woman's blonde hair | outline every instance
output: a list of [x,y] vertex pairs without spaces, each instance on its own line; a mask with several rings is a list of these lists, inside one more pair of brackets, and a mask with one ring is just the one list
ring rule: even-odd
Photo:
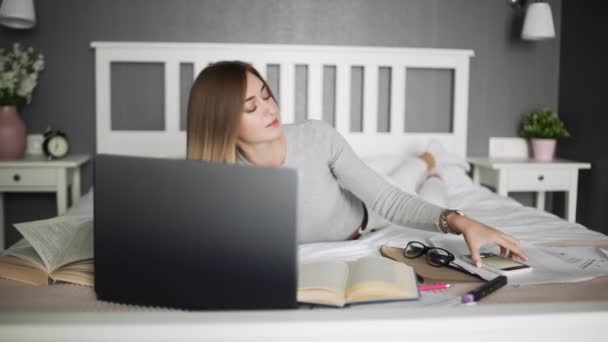
[[247,63],[236,61],[222,61],[209,66],[200,72],[191,88],[188,105],[187,130],[187,159],[196,160],[204,160],[223,163],[236,163],[237,142],[239,126],[244,107],[244,99],[246,94],[247,72],[251,73],[260,79],[264,84],[273,98],[274,97],[267,84],[255,68]]

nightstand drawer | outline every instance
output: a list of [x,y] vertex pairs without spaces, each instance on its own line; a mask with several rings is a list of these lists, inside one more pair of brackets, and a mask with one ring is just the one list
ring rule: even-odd
[[570,186],[570,170],[558,169],[554,170],[542,169],[511,169],[508,173],[508,189],[511,191],[524,191],[547,190],[567,190]]
[[0,186],[52,186],[57,184],[57,179],[56,172],[52,172],[48,169],[13,168],[9,169],[0,169]]

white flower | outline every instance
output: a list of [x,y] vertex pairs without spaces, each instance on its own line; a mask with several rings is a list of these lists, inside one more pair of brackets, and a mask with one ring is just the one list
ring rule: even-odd
[[16,92],[16,94],[22,97],[29,97],[33,91],[37,83],[37,75],[35,74],[30,74],[24,79],[22,81],[19,86],[19,87]]
[[24,51],[19,44],[15,43],[11,49],[0,49],[0,105],[15,105],[25,102],[29,103],[32,96],[33,91],[37,85],[38,75],[44,68],[44,58],[42,54],[35,54],[34,49],[30,47]]
[[12,71],[11,71],[3,73],[0,77],[0,83],[2,83],[2,85],[0,88],[4,89],[8,91],[8,93],[13,93],[15,88],[15,84],[17,83],[16,73]]
[[40,54],[37,59],[32,66],[34,70],[34,71],[38,72],[44,69],[44,60]]

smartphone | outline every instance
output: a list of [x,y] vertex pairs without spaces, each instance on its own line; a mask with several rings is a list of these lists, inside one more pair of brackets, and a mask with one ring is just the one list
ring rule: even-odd
[[[502,275],[510,275],[524,273],[532,271],[532,267],[528,265],[522,263],[493,253],[480,253],[481,260],[484,268]],[[470,255],[464,255],[463,258],[466,261],[470,263],[475,264]]]

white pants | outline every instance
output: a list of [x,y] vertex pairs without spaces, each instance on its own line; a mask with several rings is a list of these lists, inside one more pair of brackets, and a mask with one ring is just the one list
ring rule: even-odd
[[[445,183],[438,177],[429,177],[427,165],[424,161],[419,158],[412,158],[407,160],[402,164],[392,173],[387,176],[388,181],[405,192],[416,195],[428,202],[443,208],[447,208],[447,189]],[[364,232],[367,233],[377,230],[391,224],[391,222],[368,208],[368,223]]]

